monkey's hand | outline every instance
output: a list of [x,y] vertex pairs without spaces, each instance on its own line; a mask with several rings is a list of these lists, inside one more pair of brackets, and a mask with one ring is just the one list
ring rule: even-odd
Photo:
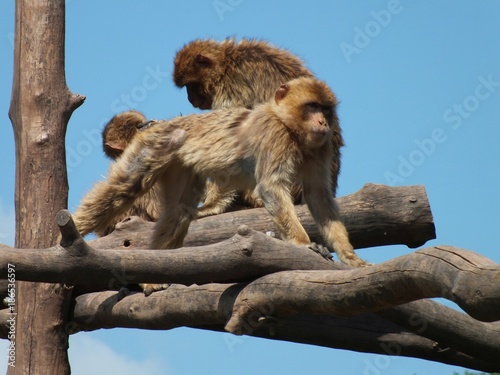
[[327,247],[323,246],[323,245],[312,242],[312,243],[308,245],[308,248],[319,254],[324,258],[328,260],[332,260],[333,258],[332,254],[330,252]]
[[143,284],[139,284],[145,295],[146,296],[148,296],[157,291],[165,290],[172,284],[149,284],[141,283]]

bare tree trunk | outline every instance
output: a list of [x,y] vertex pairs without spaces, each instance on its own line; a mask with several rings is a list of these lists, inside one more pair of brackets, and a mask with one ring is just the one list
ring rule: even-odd
[[[52,218],[60,210],[66,207],[68,190],[64,141],[67,124],[72,112],[83,103],[84,97],[72,94],[67,87],[65,79],[64,61],[65,0],[16,0],[16,13],[13,90],[9,115],[13,125],[16,143],[16,187],[15,194],[16,216],[16,248],[43,248],[54,244],[59,231]],[[68,342],[67,324],[71,290],[59,284],[47,284],[27,282],[18,282],[15,298],[11,300],[12,312],[16,312],[15,335],[11,340],[8,374],[70,374],[67,352]],[[15,263],[12,268],[15,276]]]

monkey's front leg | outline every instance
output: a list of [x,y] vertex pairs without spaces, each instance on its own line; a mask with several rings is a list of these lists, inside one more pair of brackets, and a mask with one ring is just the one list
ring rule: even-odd
[[310,239],[300,222],[296,213],[291,197],[286,188],[264,183],[259,183],[256,190],[257,190],[264,203],[265,207],[271,215],[278,226],[285,240],[298,245],[305,245],[309,246],[311,243]]
[[328,185],[323,182],[318,175],[316,182],[314,176],[310,176],[308,179],[304,179],[304,196],[311,214],[318,225],[321,233],[327,244],[331,245],[338,257],[342,262],[355,267],[359,267],[369,265],[368,263],[357,256],[349,240],[348,234],[346,229],[340,218],[339,210]]

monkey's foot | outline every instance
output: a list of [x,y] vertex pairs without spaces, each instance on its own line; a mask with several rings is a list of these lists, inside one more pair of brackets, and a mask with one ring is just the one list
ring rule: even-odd
[[333,257],[327,247],[323,246],[323,245],[313,242],[307,246],[307,247],[320,255],[324,258],[328,260],[332,260]]
[[356,268],[370,266],[374,264],[372,263],[367,262],[360,258],[354,253],[352,254],[344,254],[343,256],[339,256],[339,259],[344,263]]
[[148,296],[157,291],[165,290],[172,284],[149,284],[141,283],[143,284],[139,284],[145,295],[146,296]]

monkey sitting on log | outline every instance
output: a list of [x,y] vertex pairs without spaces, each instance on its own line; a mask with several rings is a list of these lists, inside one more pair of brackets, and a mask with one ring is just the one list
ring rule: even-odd
[[[109,158],[115,161],[121,156],[125,149],[131,142],[135,135],[143,128],[147,126],[148,122],[143,114],[135,110],[131,110],[116,115],[106,124],[102,132],[103,142],[103,151]],[[104,236],[112,232],[115,228],[116,224],[122,221],[129,216],[137,216],[147,221],[157,221],[160,213],[160,199],[158,186],[153,188],[134,201],[133,206],[126,212],[116,217],[110,222],[108,226],[99,230],[96,230],[96,234],[100,237]]]
[[[174,61],[173,81],[179,88],[186,87],[188,98],[193,106],[202,109],[216,109],[236,107],[245,107],[250,109],[273,98],[277,87],[292,79],[302,77],[313,77],[312,73],[299,58],[286,50],[275,47],[264,41],[243,39],[238,42],[234,39],[227,39],[221,42],[210,40],[195,40],[187,44],[177,52]],[[249,191],[242,191],[231,195],[222,187],[210,181],[204,203],[199,212],[199,217],[221,213],[234,206],[262,207],[262,202]],[[332,194],[336,195],[338,175],[340,170],[340,148],[343,144],[340,128],[335,128],[332,139],[335,156],[331,164]],[[302,199],[302,189],[299,184],[294,184],[291,192],[295,203],[300,203]],[[239,195],[243,199],[236,199]]]
[[290,192],[294,181],[299,181],[303,189],[304,199],[327,244],[333,248],[342,262],[355,266],[363,266],[367,264],[355,254],[332,193],[331,165],[335,154],[332,139],[339,126],[336,111],[337,99],[325,83],[311,77],[302,77],[281,85],[272,100],[252,109],[234,108],[178,117],[168,121],[160,121],[136,134],[130,145],[111,167],[107,180],[96,184],[84,198],[74,216],[75,224],[82,235],[107,227],[112,220],[130,209],[136,200],[158,183],[161,190],[162,202],[160,218],[156,224],[151,244],[153,249],[169,249],[181,247],[191,221],[197,218],[197,205],[208,177],[217,183],[224,175],[227,191],[253,190],[262,201],[279,228],[283,238],[293,244],[311,246],[311,242],[296,214]]

